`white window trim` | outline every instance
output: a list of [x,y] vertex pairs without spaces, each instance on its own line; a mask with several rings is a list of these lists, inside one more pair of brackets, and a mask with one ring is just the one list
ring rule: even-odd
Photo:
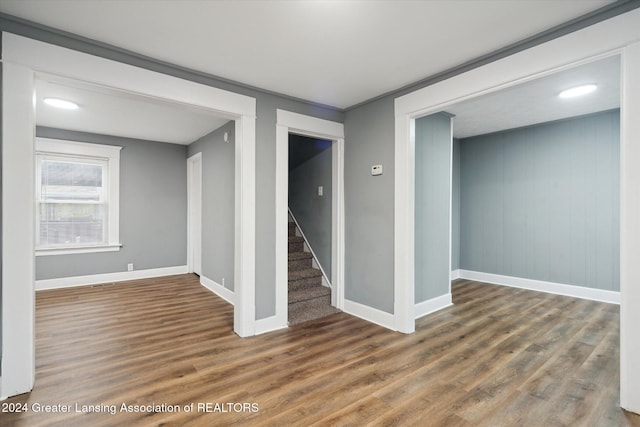
[[[35,143],[36,154],[66,155],[99,158],[108,160],[108,173],[109,179],[107,216],[108,220],[108,235],[106,244],[94,245],[59,247],[48,248],[36,247],[35,255],[39,256],[76,254],[119,251],[122,245],[119,240],[119,178],[120,152],[122,147],[37,137]],[[40,171],[36,167],[36,183],[38,183]],[[36,224],[36,229],[40,228]]]

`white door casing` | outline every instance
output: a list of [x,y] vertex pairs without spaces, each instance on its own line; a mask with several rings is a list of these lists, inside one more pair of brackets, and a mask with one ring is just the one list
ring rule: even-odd
[[30,391],[33,385],[35,366],[34,333],[34,184],[34,162],[33,151],[35,134],[35,82],[39,73],[79,80],[137,94],[207,109],[236,122],[235,182],[235,209],[236,215],[234,256],[235,285],[234,330],[240,336],[255,335],[255,124],[256,102],[254,98],[223,90],[16,35],[2,32],[2,53],[3,151],[3,245],[2,376],[0,380],[0,397],[6,397]]
[[332,286],[332,304],[342,310],[344,303],[344,124],[278,109],[277,114],[276,139],[276,223],[275,227],[276,239],[276,314],[268,328],[260,332],[287,327],[287,286],[288,282],[287,253],[287,220],[288,198],[288,138],[290,132],[312,137],[322,138],[333,142],[332,151],[332,260],[331,282]]

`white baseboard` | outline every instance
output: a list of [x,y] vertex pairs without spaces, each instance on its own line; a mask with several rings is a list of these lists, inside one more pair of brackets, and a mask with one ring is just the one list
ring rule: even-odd
[[460,273],[459,278],[525,289],[591,300],[615,304],[620,304],[620,292],[596,289],[592,288],[548,282],[494,274],[464,270],[458,270]]
[[279,318],[275,315],[264,319],[260,319],[256,320],[255,325],[255,335],[259,335],[281,329],[288,328],[288,326],[284,320]]
[[394,315],[362,304],[345,299],[344,304],[343,311],[347,313],[392,330],[396,330],[394,324]]
[[35,281],[35,290],[40,290],[64,288],[91,285],[111,283],[133,280],[150,278],[182,274],[186,274],[188,270],[186,265],[182,266],[167,267],[151,269],[119,272],[91,275],[66,277],[66,278],[47,279]]
[[450,280],[454,280],[462,278],[461,277],[461,270],[459,269],[455,269],[457,270],[452,270],[450,273]]
[[452,295],[453,294],[449,293],[444,295],[421,302],[415,304],[415,319],[420,318],[437,311],[453,305],[452,300]]
[[220,284],[202,275],[200,277],[200,284],[215,294],[233,305],[234,303],[234,292],[226,288]]

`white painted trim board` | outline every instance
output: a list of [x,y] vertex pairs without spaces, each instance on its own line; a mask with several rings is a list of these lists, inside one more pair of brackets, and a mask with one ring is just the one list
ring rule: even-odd
[[231,304],[234,305],[235,296],[233,291],[210,279],[205,276],[201,275],[200,278],[200,284],[210,291],[226,301]]
[[620,292],[557,283],[509,276],[465,270],[457,270],[461,279],[471,280],[516,288],[567,296],[596,301],[614,304],[620,304]]
[[113,283],[124,281],[143,279],[182,274],[187,274],[187,265],[182,266],[178,266],[139,270],[88,275],[49,279],[35,280],[35,291],[93,285]]
[[415,304],[415,319],[420,318],[453,305],[452,299],[452,295],[453,294],[450,293],[437,297]]
[[394,318],[393,314],[388,313],[347,299],[345,299],[343,311],[346,313],[360,318],[388,329],[395,330],[394,325]]

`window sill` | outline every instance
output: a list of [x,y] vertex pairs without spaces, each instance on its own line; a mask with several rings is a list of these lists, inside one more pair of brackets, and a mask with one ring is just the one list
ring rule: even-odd
[[37,248],[35,252],[35,256],[63,255],[79,254],[88,253],[111,252],[119,251],[122,246],[121,244],[110,244],[108,245],[93,246],[77,247],[67,247],[45,248]]

